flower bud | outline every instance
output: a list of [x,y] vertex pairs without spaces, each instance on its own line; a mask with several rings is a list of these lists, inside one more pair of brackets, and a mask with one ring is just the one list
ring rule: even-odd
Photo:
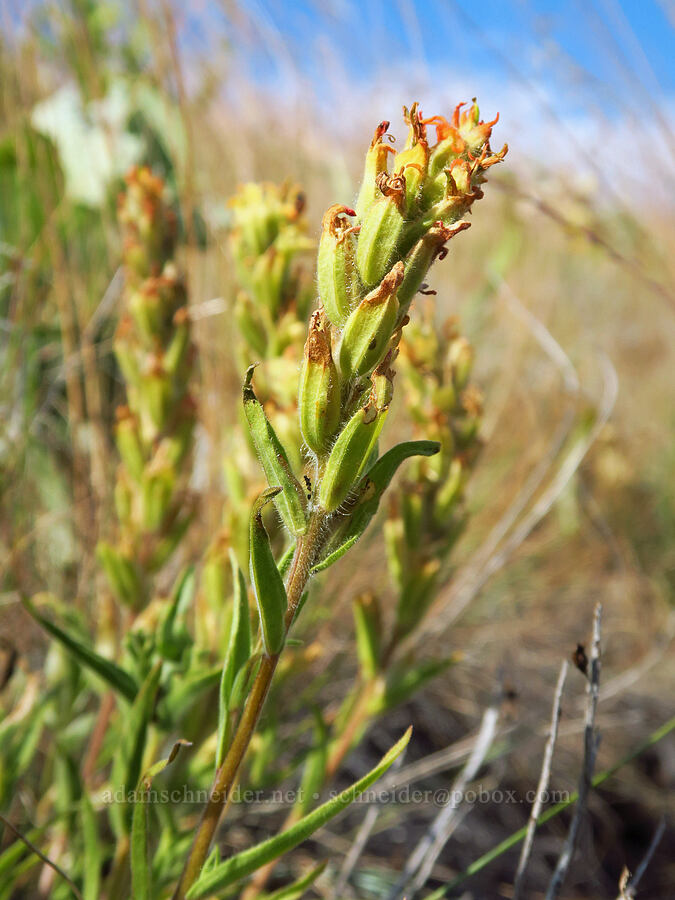
[[181,306],[175,313],[173,317],[174,332],[168,345],[163,359],[165,371],[172,376],[180,375],[187,376],[189,368],[190,342],[190,333],[189,312],[187,307]]
[[458,418],[456,425],[456,436],[458,447],[465,448],[475,440],[480,422],[482,411],[483,400],[481,391],[473,385],[469,385],[460,396],[461,404],[464,415]]
[[115,510],[119,520],[125,522],[130,520],[132,513],[134,494],[127,478],[124,477],[124,473],[120,471],[116,480],[114,490],[114,500]]
[[118,599],[126,605],[132,607],[136,607],[140,601],[142,593],[142,584],[137,570],[132,561],[111,545],[102,541],[97,545],[97,556],[105,572],[109,582]]
[[145,457],[138,429],[137,421],[128,406],[117,407],[116,414],[117,420],[115,430],[115,438],[120,456],[129,474],[137,481],[142,477],[145,464]]
[[273,320],[278,314],[281,306],[283,288],[288,265],[287,256],[279,251],[274,244],[256,259],[251,271],[249,283],[251,291],[256,303],[267,310]]
[[162,362],[157,356],[151,362],[150,372],[142,377],[138,392],[138,396],[143,434],[145,440],[150,441],[165,427],[171,407],[171,384],[164,371]]
[[136,290],[129,295],[128,307],[139,331],[145,340],[150,341],[161,329],[162,325],[161,306],[158,278],[148,279]]
[[392,264],[405,223],[406,195],[407,185],[406,180],[401,173],[390,176],[381,171],[376,180],[379,195],[364,215],[358,240],[357,259],[358,270],[365,285],[372,286],[380,282]]
[[308,338],[305,345],[299,385],[298,397],[301,431],[307,445],[314,453],[321,454],[327,449],[339,425],[340,417],[340,385],[338,373],[331,352],[329,327],[321,308],[313,314],[310,322]]
[[327,512],[332,512],[342,504],[356,484],[369,460],[385,421],[393,390],[393,374],[388,365],[391,359],[387,358],[372,375],[372,387],[367,403],[356,412],[347,423],[334,444],[320,485],[319,496],[320,506]]
[[119,321],[114,338],[114,350],[117,361],[125,381],[131,385],[137,385],[140,374],[137,343],[135,338],[133,320],[129,315],[125,313]]
[[389,140],[393,140],[392,136],[386,133],[389,127],[389,121],[382,121],[377,127],[366,158],[365,168],[358,199],[356,205],[356,214],[361,221],[379,194],[377,186],[377,179],[379,175],[387,173],[387,155],[394,152],[393,148],[384,142],[385,137]]
[[463,390],[466,386],[473,366],[474,356],[474,349],[466,338],[462,336],[458,336],[452,342],[448,350],[448,357],[452,371],[454,385],[457,391]]
[[399,261],[382,280],[378,287],[369,293],[352,313],[345,326],[341,342],[339,359],[343,379],[347,380],[353,377],[365,375],[376,367],[387,351],[399,316],[399,305],[397,293],[404,276],[404,265]]
[[175,485],[175,473],[169,468],[164,466],[160,469],[146,472],[141,484],[141,527],[147,532],[160,532],[169,511]]
[[356,248],[355,227],[348,223],[343,215],[354,215],[354,211],[345,206],[335,205],[328,209],[323,218],[322,231],[317,260],[317,273],[319,296],[331,323],[340,329],[358,301],[361,291],[361,285],[356,264]]
[[436,495],[434,507],[434,519],[439,526],[443,526],[452,513],[461,497],[465,479],[465,475],[461,460],[456,458],[451,461],[449,472],[445,482]]
[[406,184],[406,208],[408,213],[412,213],[416,208],[419,195],[427,174],[429,155],[429,149],[426,137],[426,130],[420,118],[418,110],[418,104],[414,103],[410,110],[404,107],[404,117],[410,127],[407,141],[404,150],[396,155],[393,162],[393,170],[402,174]]
[[[267,339],[265,327],[260,312],[247,293],[241,292],[237,296],[234,309],[236,324],[246,343],[257,356],[264,357],[266,353]],[[250,359],[245,361],[250,364]]]

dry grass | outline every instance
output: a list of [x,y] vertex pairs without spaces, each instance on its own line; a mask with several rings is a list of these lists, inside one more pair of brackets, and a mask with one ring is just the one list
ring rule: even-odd
[[[458,568],[429,614],[419,645],[428,656],[461,650],[461,662],[373,732],[351,762],[355,771],[411,719],[416,741],[407,762],[446,747],[473,733],[500,681],[511,698],[502,711],[503,751],[482,780],[521,792],[535,786],[557,671],[578,642],[587,643],[593,605],[601,599],[604,607],[603,678],[597,724],[602,736],[596,770],[606,768],[672,715],[675,542],[672,373],[675,369],[675,303],[672,208],[646,195],[628,205],[601,188],[602,181],[581,195],[569,188],[570,170],[512,155],[503,173],[496,174],[468,235],[432,273],[439,318],[456,314],[477,350],[477,378],[485,394],[484,448],[470,492],[471,521],[454,558]],[[3,635],[15,635],[19,666],[27,672],[39,667],[41,644],[17,609],[18,596],[53,590],[99,617],[93,547],[110,526],[114,452],[110,439],[112,412],[119,393],[109,348],[114,308],[97,313],[118,268],[119,241],[110,204],[83,211],[65,195],[56,203],[48,166],[31,161],[21,132],[34,105],[66,78],[81,77],[94,98],[105,90],[91,70],[75,71],[64,52],[66,31],[74,40],[79,61],[104,48],[85,46],[68,16],[48,55],[35,30],[6,42],[2,57],[2,147],[14,149],[23,197],[41,208],[36,227],[21,213],[11,243],[2,295],[2,386],[0,563],[3,581],[0,614]],[[310,85],[303,102],[285,101],[236,72],[236,55],[197,60],[196,48],[170,42],[172,17],[180,34],[186,22],[166,4],[149,9],[148,67],[130,82],[152,84],[181,127],[165,136],[182,213],[197,212],[182,252],[194,307],[222,297],[195,325],[199,357],[199,427],[193,482],[202,504],[183,556],[197,560],[219,523],[225,498],[220,474],[224,431],[236,420],[240,377],[233,360],[232,274],[221,225],[227,199],[242,179],[301,182],[307,194],[312,235],[327,204],[352,200],[370,128],[385,115],[373,96],[351,123],[322,121]],[[673,791],[672,743],[655,748],[590,798],[595,849],[586,830],[566,896],[611,896],[623,865],[636,866]],[[535,470],[542,478],[512,527],[523,521],[602,405],[604,360],[615,368],[619,389],[611,418],[541,520],[513,548],[459,616],[450,617],[455,587],[475,561],[494,527],[517,500]],[[360,550],[359,564],[342,561],[326,588],[325,601],[311,619],[324,652],[316,670],[332,672],[325,703],[335,704],[353,675],[350,609],[353,595],[368,587],[388,596],[381,538],[374,535]],[[459,827],[433,874],[439,884],[527,821],[527,807],[476,808]],[[434,811],[417,809],[382,816],[360,864],[378,875],[358,888],[391,880]],[[559,789],[574,788],[580,762],[584,680],[571,671],[551,782]],[[564,822],[556,820],[536,840],[530,882],[541,888],[564,835]],[[512,852],[472,883],[473,896],[507,896],[518,853]],[[665,898],[674,875],[663,838],[637,896]],[[245,8],[231,10],[235,48],[261,40]],[[336,829],[321,840],[343,853],[353,833]],[[536,336],[543,327],[562,350],[556,363]],[[647,158],[649,137],[635,133],[633,155]],[[448,784],[447,770],[423,781],[432,787]],[[498,134],[509,140],[513,124],[504,116]],[[579,390],[568,391],[563,376],[572,370]],[[208,31],[209,8],[194,13]],[[569,433],[556,443],[567,416]],[[112,82],[113,65],[100,70]],[[78,239],[62,241],[63,229]]]

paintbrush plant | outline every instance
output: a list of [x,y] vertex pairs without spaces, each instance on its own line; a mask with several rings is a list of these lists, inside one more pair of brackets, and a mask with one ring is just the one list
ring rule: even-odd
[[175,261],[177,221],[166,201],[164,183],[143,166],[129,172],[125,191],[120,195],[118,214],[124,237],[125,309],[115,334],[114,352],[126,383],[127,404],[118,407],[115,437],[121,460],[115,484],[115,503],[120,527],[115,543],[100,542],[97,553],[115,594],[122,603],[138,613],[152,599],[152,576],[163,566],[177,546],[190,520],[191,504],[186,487],[186,459],[191,447],[196,408],[189,391],[193,361],[186,287]]
[[[216,829],[259,718],[290,629],[305,600],[310,578],[338,560],[358,541],[376,512],[383,494],[400,463],[413,456],[431,457],[440,450],[439,442],[424,440],[399,444],[380,456],[377,443],[390,408],[394,387],[394,367],[409,308],[436,258],[445,256],[447,242],[470,224],[462,220],[482,192],[486,169],[502,160],[507,149],[492,154],[489,144],[492,124],[481,122],[476,104],[463,113],[458,106],[451,123],[441,117],[424,120],[416,105],[403,111],[410,130],[403,151],[394,153],[386,121],[377,126],[368,154],[356,209],[335,204],[324,216],[317,265],[320,306],[311,316],[300,373],[298,409],[307,462],[302,473],[293,470],[288,450],[283,445],[253,388],[254,365],[248,369],[243,390],[243,404],[252,439],[269,485],[253,506],[250,522],[250,578],[259,614],[261,653],[241,717],[215,776],[212,791],[174,898],[201,898],[230,883],[236,858],[210,866],[202,873]],[[262,518],[262,508],[272,501],[291,538],[291,549],[277,566]],[[271,859],[261,850],[252,865],[237,870],[243,877]],[[289,836],[300,831],[302,820],[283,834],[291,847]],[[436,126],[436,143],[428,141],[427,125]]]
[[[176,225],[161,184],[146,168],[132,171],[119,207],[126,278],[125,308],[115,337],[115,352],[127,385],[127,404],[119,413],[115,433],[121,461],[116,483],[118,531],[98,552],[117,598],[131,613],[113,660],[97,651],[81,615],[56,603],[57,621],[26,600],[26,608],[67,653],[40,714],[52,723],[53,741],[45,751],[44,798],[22,823],[64,822],[48,830],[50,877],[69,880],[86,900],[222,897],[300,843],[350,804],[392,765],[409,740],[409,730],[365,777],[313,809],[311,802],[374,714],[425,680],[422,668],[389,670],[393,651],[411,633],[429,605],[453,541],[465,469],[472,459],[480,403],[467,385],[471,351],[454,333],[440,342],[428,325],[409,327],[409,307],[450,238],[468,226],[463,218],[481,195],[486,170],[505,156],[490,150],[491,123],[482,123],[475,103],[469,110],[425,121],[416,105],[404,111],[409,130],[405,147],[395,154],[386,121],[377,126],[368,154],[356,209],[335,204],[324,214],[317,261],[319,305],[310,318],[302,352],[298,324],[307,309],[306,279],[295,268],[307,242],[295,192],[250,187],[234,201],[233,255],[243,287],[237,303],[241,328],[251,326],[243,351],[248,366],[242,390],[243,419],[267,484],[252,501],[243,541],[224,534],[220,552],[230,571],[208,589],[224,612],[212,622],[194,602],[198,573],[193,565],[180,572],[170,597],[157,590],[156,576],[180,543],[192,510],[186,486],[195,413],[188,386],[194,370],[185,287],[176,264]],[[286,830],[223,861],[212,840],[241,772],[275,675],[311,661],[312,648],[283,656],[290,631],[308,598],[310,581],[352,549],[372,520],[399,465],[412,459],[387,525],[392,570],[423,581],[427,589],[412,595],[401,580],[393,639],[383,643],[376,602],[357,601],[357,643],[363,678],[378,686],[358,716],[348,701],[331,728],[317,715],[315,744],[306,759],[302,783],[305,798]],[[18,718],[0,729],[0,745],[9,775],[0,784],[11,797],[38,745],[44,718],[35,717],[34,700],[25,722]],[[214,776],[203,813],[195,829],[193,803],[153,803],[150,783],[175,757],[182,739],[157,763],[162,747],[179,735],[196,745],[163,778],[200,791]],[[406,374],[407,403],[418,438],[379,453],[379,439],[391,407],[397,361]],[[17,842],[1,860],[11,885],[36,885],[26,873],[38,859]],[[247,780],[255,782],[277,749],[274,729],[258,737]],[[322,871],[318,866],[289,889],[297,897]],[[287,383],[273,373],[279,358],[289,362]],[[88,719],[96,695],[99,709],[93,729]],[[251,486],[242,485],[238,503],[247,504]],[[281,523],[270,541],[272,511]],[[411,546],[400,546],[401,527]]]

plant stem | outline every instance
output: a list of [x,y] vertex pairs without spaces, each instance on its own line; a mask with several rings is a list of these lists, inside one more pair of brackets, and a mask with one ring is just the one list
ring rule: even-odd
[[[209,851],[224,808],[237,778],[238,771],[255,730],[281,654],[263,657],[231,744],[222,764],[216,773],[211,791],[182,874],[172,900],[184,900],[188,891],[198,878]],[[286,589],[288,601],[286,616],[286,630],[290,629],[309,577],[310,570],[321,543],[323,518],[319,510],[311,515],[306,534],[299,538],[289,573]]]

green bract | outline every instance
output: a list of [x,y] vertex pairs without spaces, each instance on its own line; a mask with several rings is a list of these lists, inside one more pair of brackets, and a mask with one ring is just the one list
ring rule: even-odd
[[326,450],[338,427],[341,416],[339,375],[331,354],[329,325],[321,311],[316,311],[311,318],[300,376],[298,395],[298,402],[302,435],[307,446],[317,454]]

